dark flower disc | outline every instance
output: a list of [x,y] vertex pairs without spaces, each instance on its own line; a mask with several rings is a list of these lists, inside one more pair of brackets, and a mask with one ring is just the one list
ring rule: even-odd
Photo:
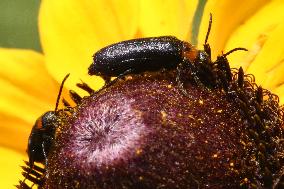
[[174,188],[267,188],[276,187],[281,188],[283,169],[283,110],[279,107],[276,96],[256,86],[251,78],[234,73],[225,88],[221,78],[213,85],[207,82],[208,78],[199,77],[203,86],[198,85],[192,79],[187,79],[184,85],[187,95],[183,94],[175,81],[175,72],[163,72],[130,76],[101,91],[82,100],[58,130],[54,146],[49,155],[45,181],[43,188],[91,188],[106,189],[115,188],[120,189],[129,188],[133,189]]

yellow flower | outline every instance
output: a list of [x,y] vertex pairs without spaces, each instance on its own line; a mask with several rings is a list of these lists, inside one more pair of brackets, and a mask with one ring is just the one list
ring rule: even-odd
[[[75,84],[81,80],[89,83],[93,88],[98,89],[102,84],[102,79],[88,76],[87,69],[92,61],[92,53],[108,44],[132,38],[166,35],[174,35],[183,40],[189,40],[191,36],[192,24],[198,1],[170,1],[130,0],[120,1],[112,0],[108,1],[84,0],[80,1],[74,0],[42,0],[39,16],[39,28],[41,41],[43,49],[43,55],[29,50],[9,49],[0,49],[1,78],[0,82],[1,86],[0,116],[1,122],[0,128],[1,132],[0,160],[1,164],[0,178],[1,188],[12,188],[20,178],[22,160],[28,160],[25,151],[30,130],[37,118],[43,113],[54,108],[60,82],[67,73],[72,73],[65,86],[69,88],[74,88]],[[209,39],[214,58],[223,51],[225,52],[236,47],[246,47],[250,52],[236,52],[228,57],[233,67],[242,67],[249,73],[253,73],[256,77],[257,83],[279,95],[282,104],[284,100],[284,77],[282,73],[284,69],[284,40],[282,36],[284,32],[284,2],[280,0],[269,1],[265,0],[237,1],[229,1],[223,0],[219,1],[209,0],[205,7],[199,32],[199,47],[202,48],[208,25],[209,13],[213,14],[213,24]]]
[[258,0],[246,1],[236,1],[234,2],[222,0],[220,1],[208,1],[203,14],[204,16],[201,26],[200,34],[199,38],[201,43],[206,33],[208,16],[210,12],[212,12],[214,25],[210,34],[209,42],[214,55],[220,54],[221,50],[225,52],[236,47],[244,47],[250,50],[248,53],[238,52],[231,54],[228,58],[232,67],[238,68],[242,66],[246,73],[251,73],[255,75],[256,83],[268,89],[277,94],[280,98],[280,104],[283,104],[284,100],[284,78],[283,74],[284,68],[284,40],[281,36],[284,29],[284,14],[283,10],[284,6],[284,2],[280,0],[269,1],[265,0],[257,1]]

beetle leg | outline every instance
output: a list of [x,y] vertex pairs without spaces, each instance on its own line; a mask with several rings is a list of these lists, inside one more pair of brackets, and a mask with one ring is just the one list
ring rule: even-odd
[[16,188],[21,189],[33,189],[31,187],[27,185],[24,181],[19,181],[19,185],[16,185]]
[[[35,164],[33,164],[32,169],[42,174],[46,173],[45,172],[45,169],[40,167]],[[24,160],[25,165],[30,168],[29,165],[30,165],[29,162],[25,161]]]
[[77,83],[76,86],[86,91],[87,92],[91,95],[94,93],[94,90],[86,83],[82,81],[80,82],[82,83]]
[[127,70],[121,74],[120,74],[113,80],[105,84],[101,89],[96,92],[97,93],[109,87],[115,83],[120,79],[126,75],[132,72],[134,70],[131,69],[129,69]]
[[[42,168],[34,164],[29,163],[31,162],[23,161],[25,162],[25,166],[22,166],[23,171],[22,174],[24,176],[24,180],[20,181],[19,180],[19,185],[16,186],[17,188],[22,189],[31,189],[35,185],[41,186],[43,180],[42,179],[44,172],[45,174],[45,169]],[[29,186],[25,181],[27,180],[33,184]]]
[[186,69],[189,69],[190,79],[192,79],[195,84],[201,87],[205,87],[204,86],[200,80],[198,75],[198,71],[197,71],[198,69],[192,62],[187,59],[185,59],[182,64],[186,66]]
[[101,76],[105,82],[105,86],[106,85],[111,82],[111,77],[109,76],[102,75],[104,76]]
[[64,105],[64,109],[63,107],[62,112],[66,114],[67,116],[69,111],[69,113],[72,113],[74,109],[73,109],[71,105],[67,100],[63,98],[62,101]]
[[25,171],[21,174],[27,174],[24,176],[24,180],[20,182],[24,183],[25,183],[25,182],[28,178],[28,177],[33,169],[34,167],[34,161],[30,158],[29,162],[26,162],[25,160],[26,167],[27,165],[28,170],[27,170],[22,169]]
[[63,97],[62,101],[64,106],[68,108],[69,107],[71,107],[70,103],[65,99]]
[[81,102],[82,98],[79,94],[72,90],[69,90],[69,92],[70,96],[75,103],[78,104]]
[[192,98],[187,92],[185,89],[183,84],[184,84],[181,79],[181,75],[183,68],[183,66],[185,62],[181,62],[183,63],[178,64],[177,69],[177,74],[176,79],[177,85],[179,89],[182,93],[184,95],[190,98]]
[[25,170],[21,173],[24,174],[25,174],[24,178],[21,182],[20,180],[20,186],[24,185],[26,180],[27,180],[29,175],[30,175],[31,170],[33,170],[33,163],[31,166],[31,163],[26,163],[27,167],[28,170],[26,170],[22,167],[23,170]]

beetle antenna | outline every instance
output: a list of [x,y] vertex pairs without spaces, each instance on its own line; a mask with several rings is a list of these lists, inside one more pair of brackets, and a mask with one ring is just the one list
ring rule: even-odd
[[211,29],[212,23],[212,13],[210,13],[209,24],[208,29],[206,34],[205,43],[203,44],[207,44],[207,43]]
[[223,53],[223,57],[225,57],[232,53],[233,52],[240,50],[244,51],[248,51],[248,49],[240,47],[239,48],[235,48],[231,50],[224,54]]
[[61,83],[59,91],[56,102],[55,108],[55,112],[56,112],[59,104],[60,99],[64,84],[68,77],[69,77],[70,73],[68,73],[64,78]]

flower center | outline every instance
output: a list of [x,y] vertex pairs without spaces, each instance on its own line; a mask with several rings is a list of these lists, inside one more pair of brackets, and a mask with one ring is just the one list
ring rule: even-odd
[[[126,162],[128,157],[132,157],[132,154],[143,145],[143,140],[147,134],[143,120],[139,112],[131,107],[134,100],[127,100],[122,97],[115,97],[108,100],[93,108],[92,105],[85,108],[80,114],[74,122],[73,128],[79,132],[74,131],[75,135],[70,147],[77,158],[84,159],[86,162],[96,166],[114,164],[121,161]],[[119,98],[122,100],[117,100]]]

